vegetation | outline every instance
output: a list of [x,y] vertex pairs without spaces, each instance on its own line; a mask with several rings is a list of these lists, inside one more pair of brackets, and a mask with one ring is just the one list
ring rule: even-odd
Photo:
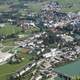
[[5,4],[6,5],[0,5],[0,11],[4,11],[8,10],[9,6]]
[[0,28],[0,35],[3,36],[7,37],[13,35],[17,34],[17,33],[21,32],[21,28],[19,27],[14,26],[9,24],[4,25],[6,26]]
[[80,76],[74,76],[73,75],[72,80],[80,80]]
[[31,59],[30,55],[26,54],[23,54],[24,58],[24,59],[21,63],[17,64],[7,64],[0,66],[0,80],[6,80],[6,79],[8,76],[9,75],[13,73],[17,70],[30,62],[30,57]]
[[14,47],[6,47],[1,50],[2,52],[6,52],[12,49]]
[[7,39],[0,42],[5,46],[15,46],[16,45],[14,39]]

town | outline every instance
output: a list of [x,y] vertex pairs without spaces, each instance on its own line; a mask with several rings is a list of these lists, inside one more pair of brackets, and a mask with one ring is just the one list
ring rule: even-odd
[[[73,79],[72,79],[74,75],[77,76],[77,74],[69,75],[66,73],[61,72],[56,70],[56,68],[78,61],[80,58],[80,5],[80,0],[79,3],[66,3],[65,5],[61,4],[58,0],[57,1],[51,0],[52,1],[34,0],[30,2],[31,1],[21,0],[20,2],[11,0],[9,2],[8,0],[4,1],[0,0],[1,7],[3,5],[4,5],[6,9],[0,11],[0,71],[0,80],[75,80]],[[76,4],[79,6],[79,10],[75,11],[70,11],[66,12],[65,10],[63,11],[64,8],[73,8]],[[40,9],[37,10],[36,8],[34,9],[34,7],[37,7],[34,3],[36,3]],[[59,79],[55,79],[58,77],[59,77]],[[33,4],[35,5],[32,6],[32,3]],[[79,72],[80,74],[80,70],[78,70]],[[40,3],[40,5],[37,4]]]

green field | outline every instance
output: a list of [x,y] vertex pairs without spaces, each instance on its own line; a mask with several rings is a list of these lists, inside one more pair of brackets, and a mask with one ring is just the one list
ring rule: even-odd
[[0,5],[0,12],[7,11],[9,7],[9,6],[5,4],[6,5]]
[[2,52],[6,52],[12,49],[14,47],[6,47],[1,50]]
[[9,24],[5,24],[5,26],[1,28],[0,29],[0,35],[9,36],[13,34],[17,34],[17,33],[21,32],[21,28],[20,27],[16,27],[16,25],[12,26],[14,25]]
[[5,46],[16,46],[15,41],[12,39],[7,39],[0,42]]
[[59,1],[62,5],[66,6],[65,5],[67,6],[68,3],[72,3],[74,5],[70,8],[62,8],[62,11],[67,12],[75,12],[80,11],[80,0],[56,0]]

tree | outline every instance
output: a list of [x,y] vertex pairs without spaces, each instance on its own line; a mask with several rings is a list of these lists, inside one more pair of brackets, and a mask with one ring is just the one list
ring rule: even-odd
[[72,80],[80,80],[80,76],[74,76],[73,75]]

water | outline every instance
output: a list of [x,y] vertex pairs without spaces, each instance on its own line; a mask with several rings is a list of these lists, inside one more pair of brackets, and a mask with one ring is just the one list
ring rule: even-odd
[[[76,76],[80,76],[80,60],[79,60],[75,62],[73,62],[71,63],[57,68],[54,69],[59,72],[60,72],[69,76],[73,76],[71,77]],[[62,79],[61,79],[57,77],[55,80],[64,80]]]

